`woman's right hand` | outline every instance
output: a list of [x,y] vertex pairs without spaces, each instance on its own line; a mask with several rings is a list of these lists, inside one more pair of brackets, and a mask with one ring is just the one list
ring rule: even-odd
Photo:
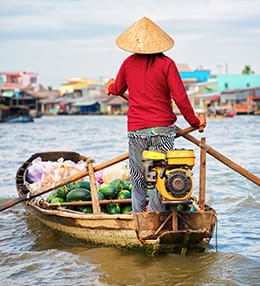
[[109,79],[106,85],[106,94],[109,95],[110,94],[109,91],[109,86],[115,82],[115,79],[111,78],[112,79]]

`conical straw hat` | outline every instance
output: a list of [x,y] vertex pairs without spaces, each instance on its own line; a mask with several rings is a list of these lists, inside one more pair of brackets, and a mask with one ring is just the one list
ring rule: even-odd
[[117,38],[116,43],[120,48],[129,52],[141,54],[153,54],[163,52],[168,50],[172,48],[174,44],[174,40],[157,25],[150,20],[146,17],[144,17],[131,26],[125,31]]

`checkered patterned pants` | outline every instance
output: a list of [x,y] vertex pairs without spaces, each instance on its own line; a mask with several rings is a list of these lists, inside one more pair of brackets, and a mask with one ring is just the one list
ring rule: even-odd
[[[133,212],[144,212],[146,207],[146,188],[147,186],[144,179],[144,172],[142,158],[142,153],[144,150],[155,151],[160,151],[165,153],[169,150],[173,150],[174,146],[174,138],[176,131],[174,127],[164,127],[160,129],[162,130],[164,135],[160,135],[160,130],[157,131],[157,135],[150,135],[145,132],[138,133],[132,132],[128,132],[129,146],[129,163],[132,186],[132,206]],[[150,196],[148,210],[151,211],[161,211],[165,210],[165,209],[161,202],[161,196],[155,188],[150,191]]]

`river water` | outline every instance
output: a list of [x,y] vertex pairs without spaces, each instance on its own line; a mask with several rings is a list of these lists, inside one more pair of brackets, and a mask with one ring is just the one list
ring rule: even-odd
[[[139,253],[114,248],[96,247],[44,226],[25,211],[21,203],[0,213],[0,285],[62,285],[116,285],[155,285],[260,285],[260,259],[259,255],[260,213],[260,188],[256,185],[207,154],[207,187],[206,202],[217,210],[218,218],[217,235],[212,238],[209,248],[203,253],[191,254],[183,257],[177,254],[168,254],[152,257]],[[0,204],[16,198],[15,174],[19,166],[34,153],[46,151],[75,151],[94,158],[96,164],[100,163],[127,152],[126,116],[43,116],[32,123],[20,124],[12,124],[4,123],[0,125]],[[192,132],[196,138],[207,137],[207,144],[259,177],[260,173],[260,116],[237,116],[233,118],[215,119],[208,119],[208,125],[204,133]],[[193,148],[196,153],[196,165],[194,169],[195,195],[198,191],[199,149],[183,138],[177,138],[175,147]],[[179,116],[178,126],[183,128],[188,127],[187,123]]]

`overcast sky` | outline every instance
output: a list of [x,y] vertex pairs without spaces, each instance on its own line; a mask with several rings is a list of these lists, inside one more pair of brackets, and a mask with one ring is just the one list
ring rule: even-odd
[[174,38],[175,46],[166,54],[174,59],[176,63],[185,63],[194,69],[200,66],[206,69],[210,69],[213,74],[219,73],[240,74],[245,65],[250,65],[255,74],[260,74],[260,0],[0,0],[0,71],[30,71],[39,73],[40,81],[45,87],[50,86],[57,88],[71,77],[81,77],[95,79],[115,77],[122,60],[130,54],[119,49],[115,43],[116,38],[128,27],[144,16],[148,17]]

